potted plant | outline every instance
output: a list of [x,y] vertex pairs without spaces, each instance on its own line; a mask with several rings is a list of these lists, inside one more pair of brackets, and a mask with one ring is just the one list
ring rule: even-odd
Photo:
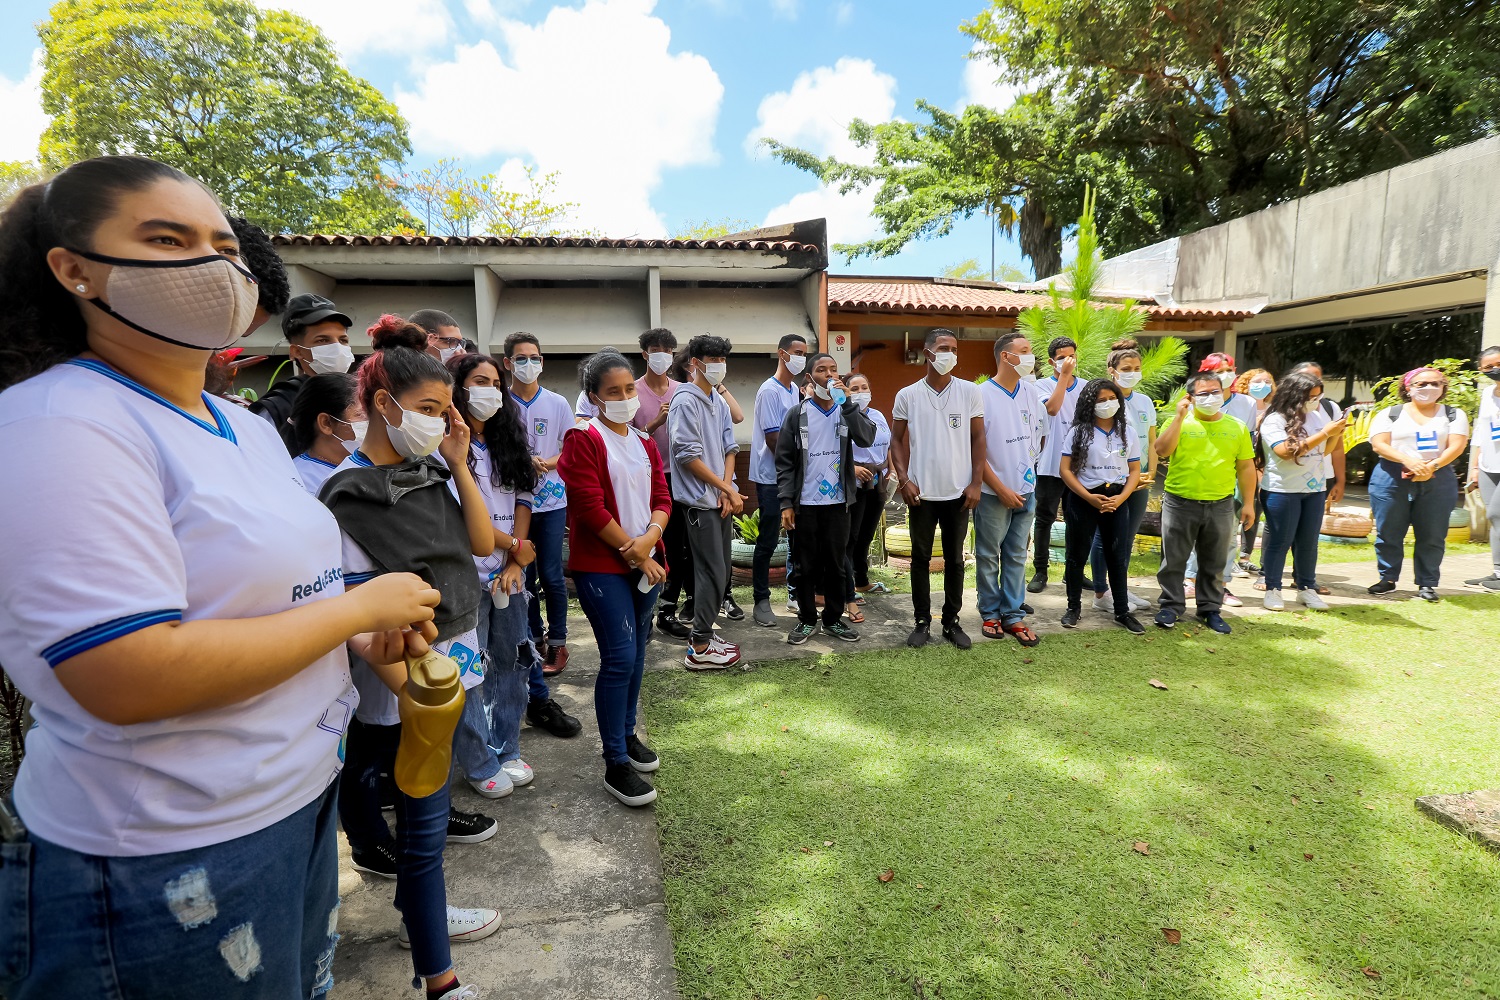
[[[745,568],[752,567],[755,547],[760,531],[760,510],[752,513],[738,516],[733,519],[734,529],[734,536],[731,541],[731,562],[733,566]],[[789,542],[782,536],[772,554],[770,564],[773,568],[785,566]]]

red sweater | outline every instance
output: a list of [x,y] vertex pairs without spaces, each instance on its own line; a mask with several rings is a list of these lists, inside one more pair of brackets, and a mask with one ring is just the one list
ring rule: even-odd
[[[599,534],[612,520],[619,522],[619,509],[609,472],[607,446],[595,427],[585,425],[565,433],[557,469],[567,489],[567,521],[569,532],[568,572],[598,572],[624,574],[633,572],[620,552],[600,539]],[[651,467],[651,510],[670,513],[671,502],[658,449],[649,436],[640,435]],[[665,566],[664,547],[659,537],[653,556]]]

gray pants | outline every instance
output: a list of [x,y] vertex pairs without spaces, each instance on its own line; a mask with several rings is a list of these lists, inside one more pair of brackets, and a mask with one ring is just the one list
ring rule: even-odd
[[1500,577],[1500,474],[1490,473],[1480,470],[1478,474],[1479,489],[1488,515],[1492,561],[1495,575]]
[[720,515],[717,508],[687,507],[685,517],[688,549],[691,555],[694,579],[694,614],[690,641],[700,645],[713,637],[713,626],[720,612],[722,596],[728,583],[731,563],[731,538],[732,518]]
[[1161,591],[1159,603],[1161,609],[1174,611],[1180,615],[1185,613],[1184,577],[1190,554],[1196,553],[1199,568],[1196,583],[1196,605],[1199,616],[1222,609],[1225,587],[1224,569],[1227,551],[1237,535],[1234,520],[1234,500],[1233,496],[1214,501],[1195,501],[1167,493],[1163,497],[1161,524],[1162,559],[1157,578]]

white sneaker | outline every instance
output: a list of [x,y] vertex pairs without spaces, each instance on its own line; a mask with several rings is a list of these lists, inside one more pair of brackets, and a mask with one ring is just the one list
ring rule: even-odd
[[800,610],[799,604],[796,599],[789,597],[786,603],[787,611],[793,614],[799,614]]
[[1303,589],[1298,592],[1298,598],[1307,609],[1312,610],[1325,611],[1329,609],[1328,605],[1316,591],[1315,589]]
[[690,644],[688,654],[685,658],[685,665],[690,670],[721,670],[733,665],[740,660],[739,646],[724,641],[714,636],[704,651],[698,652]]
[[509,777],[513,785],[517,787],[529,784],[534,778],[533,769],[523,760],[518,759],[502,762],[500,771]]
[[1092,601],[1091,607],[1095,610],[1112,613],[1114,608],[1112,595],[1110,591],[1106,591],[1103,596],[1096,596]]
[[482,796],[489,799],[498,799],[511,795],[514,789],[514,783],[502,764],[502,769],[493,776],[487,779],[468,781],[472,788]]
[[[501,914],[496,910],[484,908],[466,909],[447,905],[447,920],[449,940],[455,942],[468,942],[480,940],[489,936],[500,928]],[[398,930],[398,944],[405,949],[411,949],[410,937],[403,919]]]
[[1243,606],[1243,601],[1231,593],[1226,589],[1224,592],[1223,604],[1225,607],[1238,608]]
[[1279,612],[1285,610],[1285,605],[1282,594],[1280,590],[1268,590],[1264,593],[1263,600],[1263,605],[1266,610]]
[[1148,600],[1127,591],[1127,599],[1129,607],[1133,611],[1138,611],[1147,609],[1152,607],[1152,603]]
[[451,990],[440,995],[438,1000],[480,1000],[482,994],[477,987],[469,984],[457,986]]

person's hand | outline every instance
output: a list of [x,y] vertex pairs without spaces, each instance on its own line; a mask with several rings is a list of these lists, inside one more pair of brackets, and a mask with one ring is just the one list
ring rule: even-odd
[[1424,463],[1420,469],[1412,472],[1411,477],[1414,482],[1423,482],[1431,480],[1433,476],[1432,468]]
[[[502,592],[508,595],[519,594],[523,586],[524,573],[523,568],[517,561],[511,559],[502,571],[492,587],[492,593]],[[498,591],[494,588],[498,587]]]
[[1077,365],[1077,361],[1075,357],[1065,357],[1058,363],[1056,367],[1059,377],[1070,376],[1074,374]]
[[743,512],[745,497],[735,489],[731,489],[725,497],[729,504],[729,513],[733,515],[739,515]]
[[874,481],[876,477],[874,472],[864,466],[856,465],[854,471],[857,482],[862,483],[869,483]]
[[388,573],[379,575],[348,592],[346,597],[354,602],[362,620],[358,633],[382,632],[433,621],[435,608],[441,599],[440,593],[414,573]]
[[648,557],[640,564],[639,568],[650,584],[655,585],[663,583],[666,579],[666,570],[653,558]]
[[450,469],[466,462],[470,444],[470,428],[455,406],[450,403],[446,433],[439,446],[439,452]]
[[1474,491],[1479,488],[1477,467],[1471,467],[1467,477],[1466,486],[1466,491]]
[[664,399],[658,414],[647,426],[648,433],[653,432],[657,430],[666,423],[669,413],[670,399]]
[[1256,518],[1252,503],[1246,503],[1240,512],[1239,517],[1240,526],[1242,531],[1249,531],[1255,524]]
[[533,465],[538,475],[543,476],[550,470],[547,461],[538,456],[532,456]]
[[406,657],[407,649],[404,629],[392,629],[368,634],[366,646],[362,651],[356,650],[364,660],[372,664],[379,665],[393,664],[401,661]]
[[510,552],[511,561],[523,568],[535,561],[537,554],[535,544],[529,540],[521,539],[515,549]]
[[1009,509],[1015,510],[1023,508],[1025,504],[1024,499],[1019,495],[1002,483],[999,486],[996,496],[1000,503]]
[[1118,508],[1120,500],[1120,496],[1112,496],[1100,494],[1094,494],[1099,497],[1100,502],[1096,506],[1101,512],[1108,513],[1114,512]]
[[912,480],[908,478],[901,483],[899,492],[903,499],[909,507],[919,506],[921,502],[919,486]]
[[1332,440],[1338,437],[1344,432],[1347,422],[1347,416],[1340,416],[1339,418],[1326,424],[1323,430],[1325,436],[1325,440]]
[[1336,481],[1330,484],[1327,494],[1327,502],[1330,507],[1333,504],[1341,502],[1345,491],[1343,481]]
[[780,521],[782,530],[790,531],[795,530],[795,512],[793,508],[786,508],[781,511],[781,516]]
[[420,627],[416,627],[403,631],[402,635],[405,645],[405,656],[414,659],[422,657],[430,651],[432,643],[436,641],[438,633],[435,625],[431,621],[421,623]]
[[635,567],[649,558],[658,538],[658,533],[649,529],[640,535],[634,537],[624,545],[620,546],[619,550],[623,557],[630,566]]
[[981,488],[979,484],[975,483],[971,483],[964,490],[962,495],[963,499],[963,509],[967,511],[972,511],[977,507],[980,501],[981,493]]
[[1179,401],[1176,408],[1177,419],[1184,420],[1186,419],[1193,406],[1192,397],[1186,394]]
[[831,395],[834,388],[842,389],[848,396],[848,390],[840,376],[834,375],[827,382],[827,387]]

